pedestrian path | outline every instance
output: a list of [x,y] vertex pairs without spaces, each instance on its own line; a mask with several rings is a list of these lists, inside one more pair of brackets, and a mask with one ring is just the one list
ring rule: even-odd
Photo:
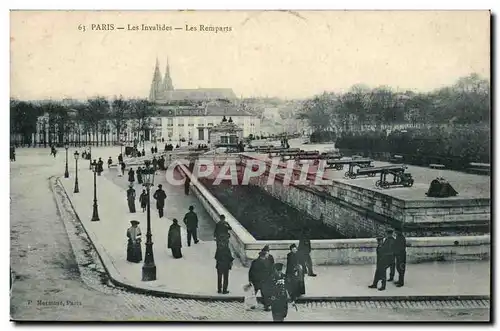
[[[215,262],[215,243],[213,239],[213,222],[193,195],[185,196],[183,186],[169,186],[159,174],[155,179],[155,184],[162,183],[167,194],[166,209],[166,218],[159,219],[153,200],[151,206],[151,220],[154,255],[157,268],[157,281],[142,282],[142,263],[137,264],[126,261],[126,248],[127,244],[126,231],[130,225],[129,220],[139,220],[144,244],[146,239],[146,214],[141,212],[138,203],[136,205],[138,212],[134,214],[129,213],[126,198],[127,176],[118,177],[116,169],[106,169],[102,176],[97,176],[97,188],[100,222],[91,222],[93,197],[93,182],[92,173],[86,169],[79,173],[80,193],[73,194],[73,179],[60,179],[81,221],[93,242],[112,278],[127,285],[146,290],[204,296],[244,296],[243,285],[248,282],[248,270],[236,259],[229,278],[229,295],[217,294]],[[427,296],[490,295],[490,263],[486,261],[469,261],[465,262],[443,263],[437,262],[408,265],[405,287],[398,288],[389,283],[385,292],[366,288],[373,280],[374,265],[315,266],[316,277],[306,277],[306,297],[356,297],[379,296]],[[200,230],[200,243],[187,248],[186,233],[182,219],[189,205],[193,205],[199,216]],[[181,233],[183,238],[182,259],[175,260],[166,246],[168,229],[174,217],[178,219],[182,227]],[[140,194],[139,185],[136,185],[137,194]]]

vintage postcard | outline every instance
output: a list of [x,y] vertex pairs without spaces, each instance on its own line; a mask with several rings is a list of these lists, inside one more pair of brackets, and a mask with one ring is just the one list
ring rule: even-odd
[[10,316],[13,321],[219,321],[273,322],[310,321],[353,322],[490,321],[491,269],[491,142],[490,11],[31,11],[10,11],[10,288]]

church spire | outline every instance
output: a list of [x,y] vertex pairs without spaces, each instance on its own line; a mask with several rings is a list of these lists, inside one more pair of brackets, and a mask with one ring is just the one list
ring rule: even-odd
[[158,99],[160,97],[161,91],[161,86],[162,82],[161,75],[159,67],[159,62],[157,57],[152,81],[150,90],[150,94],[149,97],[150,101],[154,101]]
[[174,90],[173,83],[172,85],[172,80],[170,76],[170,71],[168,57],[167,58],[167,63],[165,75],[163,82],[163,89],[166,91],[170,91]]

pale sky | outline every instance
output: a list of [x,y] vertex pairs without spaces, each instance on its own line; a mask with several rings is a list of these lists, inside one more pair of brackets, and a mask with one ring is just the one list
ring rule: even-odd
[[[11,96],[22,99],[69,98],[84,98],[100,95],[107,96],[148,97],[156,59],[160,61],[160,69],[163,77],[168,56],[174,88],[232,88],[238,96],[273,96],[285,98],[303,98],[326,91],[344,90],[361,82],[371,87],[387,85],[395,89],[425,91],[451,84],[460,77],[475,72],[486,78],[490,79],[490,14],[486,11],[364,11],[234,12],[160,12],[146,11],[110,12],[20,11],[11,13]],[[164,24],[184,29],[169,31],[127,31],[127,25],[142,25]],[[200,32],[199,24],[217,26],[231,26],[232,32]],[[90,31],[91,25],[99,23],[115,24],[115,31]],[[185,24],[197,27],[198,31],[185,31]],[[86,32],[78,30],[80,23],[86,26]],[[116,30],[121,25],[125,30]]]

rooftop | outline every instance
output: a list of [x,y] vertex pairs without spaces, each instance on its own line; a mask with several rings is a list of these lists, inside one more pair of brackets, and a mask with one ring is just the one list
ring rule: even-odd
[[216,104],[209,104],[205,106],[182,106],[156,105],[156,109],[158,110],[158,116],[170,117],[177,116],[253,116],[253,115],[243,110],[238,109],[236,105],[227,103],[220,103]]
[[199,88],[197,89],[179,89],[168,91],[164,91],[157,97],[155,101],[176,101],[183,100],[196,101],[209,100],[224,99],[233,100],[238,99],[231,88]]

